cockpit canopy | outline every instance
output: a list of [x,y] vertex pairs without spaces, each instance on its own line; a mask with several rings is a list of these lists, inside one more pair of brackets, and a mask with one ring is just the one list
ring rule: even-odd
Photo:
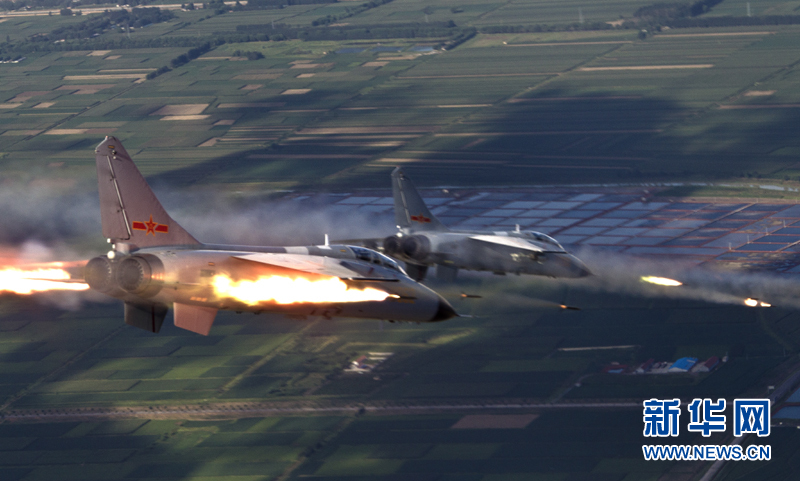
[[533,231],[525,231],[524,234],[525,236],[534,240],[540,242],[551,245],[563,250],[563,247],[553,238],[545,234],[539,232]]
[[356,246],[347,246],[353,253],[357,259],[374,264],[383,266],[401,273],[406,274],[396,261],[385,255],[373,250]]

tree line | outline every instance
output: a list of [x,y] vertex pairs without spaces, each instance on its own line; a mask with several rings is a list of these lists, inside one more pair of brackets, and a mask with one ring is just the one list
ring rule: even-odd
[[467,35],[474,35],[478,31],[473,27],[459,27],[452,21],[446,22],[414,23],[398,24],[387,26],[345,26],[318,28],[308,27],[294,27],[281,23],[277,23],[273,26],[251,25],[238,25],[236,29],[237,33],[245,33],[263,35],[267,36],[271,40],[299,39],[309,41],[317,41],[324,40],[329,41],[367,39],[411,38],[432,38],[453,39]]
[[635,11],[633,16],[636,18],[669,19],[696,17],[708,12],[715,6],[721,3],[724,0],[698,0],[692,3],[668,2],[663,2],[641,7]]
[[87,16],[86,20],[74,25],[57,27],[47,34],[37,34],[28,38],[27,42],[51,44],[56,41],[71,39],[88,39],[96,37],[113,28],[117,28],[121,30],[125,27],[139,28],[151,24],[165,22],[176,17],[173,12],[154,7],[150,8],[136,8],[129,10],[108,10],[98,15]]
[[371,9],[391,2],[393,0],[373,0],[354,7],[347,7],[344,12],[336,15],[328,15],[324,17],[320,17],[312,21],[312,26],[316,27],[319,26],[329,25],[359,14]]
[[[27,9],[55,9],[74,8],[87,5],[103,5],[111,3],[107,0],[81,0],[79,4],[74,4],[72,0],[0,0],[0,10],[5,10],[9,11]],[[138,6],[142,6],[150,4],[152,0],[125,0],[124,3],[132,7]]]

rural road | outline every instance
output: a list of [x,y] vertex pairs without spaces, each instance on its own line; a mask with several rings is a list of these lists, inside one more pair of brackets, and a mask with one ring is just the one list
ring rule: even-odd
[[422,404],[418,405],[398,404],[371,405],[367,403],[350,403],[339,405],[318,405],[307,402],[295,403],[216,403],[196,405],[159,406],[137,407],[97,407],[50,409],[10,410],[0,415],[0,423],[70,422],[75,421],[99,421],[138,418],[147,419],[233,419],[282,415],[331,413],[353,413],[358,412],[396,414],[410,414],[465,411],[469,412],[484,411],[504,412],[526,410],[578,409],[582,408],[597,409],[642,409],[641,402],[557,403],[528,403],[478,402],[466,404]]

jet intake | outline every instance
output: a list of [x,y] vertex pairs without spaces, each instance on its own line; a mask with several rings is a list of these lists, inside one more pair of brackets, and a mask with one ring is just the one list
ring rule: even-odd
[[425,260],[431,252],[429,239],[427,237],[420,235],[415,235],[403,239],[401,246],[403,255],[410,259],[421,262]]
[[163,263],[155,256],[146,254],[141,256],[134,256],[123,259],[116,267],[116,280],[119,286],[124,290],[142,297],[151,297],[158,293],[161,289],[161,285],[158,281],[163,280],[164,270]]
[[401,238],[397,236],[389,236],[383,240],[383,245],[384,251],[387,255],[392,256],[396,256],[401,253],[402,246],[401,245]]

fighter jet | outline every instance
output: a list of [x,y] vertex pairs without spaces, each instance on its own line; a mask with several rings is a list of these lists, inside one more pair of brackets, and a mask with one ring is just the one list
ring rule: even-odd
[[423,280],[430,266],[436,266],[437,277],[448,280],[454,279],[459,269],[493,272],[499,274],[508,273],[538,275],[553,277],[581,277],[590,275],[588,268],[577,258],[566,251],[555,239],[540,232],[521,230],[494,232],[468,231],[457,231],[449,229],[431,213],[413,184],[399,167],[391,173],[393,192],[395,217],[398,233],[381,240],[363,241],[364,245],[382,247],[384,253],[405,262],[407,273],[416,280]]
[[377,252],[359,246],[329,245],[298,247],[256,247],[201,244],[168,215],[117,138],[107,137],[95,150],[101,211],[102,231],[113,249],[106,255],[90,259],[84,270],[85,281],[93,289],[124,301],[124,316],[127,324],[156,333],[160,330],[169,307],[173,308],[175,326],[207,336],[219,309],[260,313],[270,311],[295,316],[351,317],[434,323],[457,315],[449,303],[436,293],[412,280],[394,260]]

